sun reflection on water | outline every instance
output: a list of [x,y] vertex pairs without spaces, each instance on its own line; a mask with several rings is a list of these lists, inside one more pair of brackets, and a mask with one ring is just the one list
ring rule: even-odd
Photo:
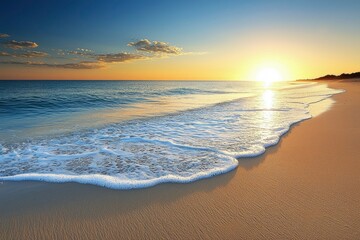
[[274,105],[274,99],[275,95],[273,90],[268,89],[264,91],[262,95],[262,110],[263,108],[262,115],[262,119],[261,123],[262,127],[266,129],[271,128],[271,127],[273,124],[274,119],[273,118],[273,111],[271,111]]
[[266,109],[271,109],[273,107],[274,93],[273,91],[268,89],[267,91],[266,89],[262,95],[263,103],[263,107]]

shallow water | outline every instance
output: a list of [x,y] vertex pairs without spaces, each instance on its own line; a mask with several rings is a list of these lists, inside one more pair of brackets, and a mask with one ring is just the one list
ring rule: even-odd
[[[266,147],[276,144],[279,140],[280,136],[287,132],[292,124],[311,117],[310,108],[315,103],[319,103],[341,91],[327,88],[327,85],[312,83],[278,83],[268,87],[256,82],[206,82],[114,81],[0,81],[0,153],[0,180],[39,180],[59,182],[75,181],[120,189],[147,187],[163,182],[188,182],[226,172],[235,168],[242,157],[255,156],[263,153]],[[319,104],[318,111],[326,110],[326,104]]]

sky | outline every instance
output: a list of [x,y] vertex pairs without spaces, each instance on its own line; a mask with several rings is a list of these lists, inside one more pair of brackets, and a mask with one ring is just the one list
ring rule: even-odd
[[286,80],[313,78],[328,74],[336,74],[360,71],[360,1],[306,1],[259,1],[203,0],[161,1],[118,1],[112,0],[94,1],[90,0],[34,1],[1,0],[0,13],[0,79],[60,79],[75,80],[79,79],[100,80],[254,80],[262,69],[274,69]]

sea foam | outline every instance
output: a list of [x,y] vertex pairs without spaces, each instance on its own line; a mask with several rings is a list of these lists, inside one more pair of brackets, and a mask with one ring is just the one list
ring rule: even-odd
[[[242,157],[253,157],[264,153],[267,147],[277,144],[281,136],[288,131],[292,124],[311,118],[309,110],[310,105],[324,100],[341,91],[327,88],[325,84],[297,84],[275,89],[262,89],[254,96],[227,101],[209,106],[163,115],[125,121],[102,127],[73,132],[69,134],[40,138],[14,143],[3,142],[0,146],[0,180],[37,180],[51,182],[74,182],[97,185],[117,189],[126,189],[148,187],[161,183],[168,182],[186,183],[224,173],[235,169]],[[185,88],[175,91],[190,91]]]

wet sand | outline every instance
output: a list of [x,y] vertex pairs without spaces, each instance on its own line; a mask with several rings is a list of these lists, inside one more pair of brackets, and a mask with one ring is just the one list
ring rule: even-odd
[[241,159],[239,166],[236,170],[226,174],[188,184],[163,184],[146,189],[123,191],[73,183],[60,184],[37,182],[0,182],[0,239],[199,239],[360,239],[360,82],[345,82],[337,81],[329,84],[333,88],[344,88],[348,92],[334,96],[335,102],[331,109],[317,117],[297,124],[284,136],[279,144],[268,149],[264,155],[255,158]]

